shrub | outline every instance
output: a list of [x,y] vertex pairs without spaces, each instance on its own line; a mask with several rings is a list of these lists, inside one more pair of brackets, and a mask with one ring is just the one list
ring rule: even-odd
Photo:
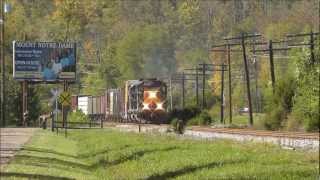
[[188,107],[190,108],[180,109],[173,109],[169,114],[169,119],[171,119],[171,121],[175,119],[176,117],[176,119],[180,119],[184,121],[186,121],[194,117],[200,113],[200,109],[198,108],[192,107]]
[[288,117],[286,124],[286,130],[289,131],[299,131],[301,128],[302,122],[294,116],[291,113]]
[[221,113],[221,108],[220,104],[215,104],[217,105],[212,106],[210,110],[208,112],[213,122],[214,121],[220,121]]
[[298,120],[303,122],[302,124],[305,130],[308,131],[318,131],[319,129],[320,123],[319,118],[320,120],[319,103],[319,97],[320,85],[319,87],[320,68],[318,67],[309,67],[309,69],[300,73],[299,76],[298,86],[296,95],[294,98],[294,103],[292,113],[295,119],[299,119]]
[[189,125],[210,125],[212,123],[212,119],[207,111],[202,111],[199,115],[191,119],[186,123]]
[[273,110],[266,114],[266,116],[264,120],[264,125],[266,129],[273,130],[279,129],[281,127],[281,123],[284,118],[285,118],[286,114],[283,108],[284,107],[279,106],[277,108],[276,106]]
[[273,130],[280,129],[284,124],[288,115],[292,110],[293,102],[293,98],[295,93],[296,85],[296,81],[293,76],[289,75],[285,75],[287,76],[279,81],[276,85],[274,93],[269,95],[269,97],[266,105],[267,113],[264,119],[264,124],[267,129]]
[[172,128],[173,126],[174,132],[175,132],[179,134],[183,134],[185,127],[185,123],[183,121],[176,118],[174,118],[171,122]]
[[316,60],[315,64],[312,64],[311,61],[310,52],[304,51],[296,52],[296,57],[295,61],[297,69],[297,88],[293,106],[292,111],[293,120],[300,122],[300,123],[306,131],[318,131],[320,127],[320,120],[319,103],[320,81],[319,79],[320,75],[320,68],[319,64],[320,60],[320,53],[319,48],[315,50]]
[[299,88],[298,91],[296,98],[295,96],[295,101],[292,114],[293,118],[299,121],[306,131],[318,131],[319,129],[320,123],[319,118],[320,120],[319,109],[319,96],[315,93],[309,91],[314,91],[310,88],[312,90],[308,90],[305,88]]
[[75,112],[71,112],[68,117],[68,122],[89,122],[89,120],[88,116],[84,114],[81,110],[77,109]]
[[208,112],[206,111],[202,111],[199,116],[199,121],[200,119],[199,124],[200,125],[210,125],[212,122],[212,120]]
[[193,118],[189,120],[188,119],[187,125],[190,126],[195,126],[199,125],[199,117],[198,116]]

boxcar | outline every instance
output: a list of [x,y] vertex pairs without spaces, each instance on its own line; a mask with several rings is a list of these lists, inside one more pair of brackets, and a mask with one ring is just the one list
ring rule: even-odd
[[89,106],[89,96],[77,96],[78,102],[77,109],[81,110],[84,114],[88,115],[89,112],[87,111],[91,108],[87,107]]
[[116,89],[109,89],[105,91],[105,101],[106,115],[106,119],[111,120],[117,120],[121,121],[123,118],[123,90],[120,88]]
[[72,98],[72,110],[74,111],[78,109],[82,111],[83,113],[87,115],[93,120],[104,120],[105,118],[105,99],[104,95],[102,96],[92,96],[82,95],[76,96],[78,95],[73,95]]

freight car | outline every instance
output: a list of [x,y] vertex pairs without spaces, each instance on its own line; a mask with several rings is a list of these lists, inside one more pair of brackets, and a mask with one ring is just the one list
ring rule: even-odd
[[123,122],[121,121],[125,120],[124,115],[124,96],[123,89],[119,88],[117,89],[109,89],[105,91],[106,105],[106,110],[105,115],[106,113],[106,119],[109,120],[114,121],[118,121]]
[[72,110],[80,109],[78,110],[80,110],[85,114],[92,120],[104,120],[105,118],[105,97],[103,96],[91,96],[83,95],[75,96],[76,95],[72,96],[72,106],[71,104]]

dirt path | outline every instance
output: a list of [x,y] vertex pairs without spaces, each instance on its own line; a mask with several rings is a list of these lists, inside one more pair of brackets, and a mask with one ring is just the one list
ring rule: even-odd
[[0,167],[2,167],[7,164],[17,151],[21,149],[26,142],[28,142],[37,128],[0,128]]

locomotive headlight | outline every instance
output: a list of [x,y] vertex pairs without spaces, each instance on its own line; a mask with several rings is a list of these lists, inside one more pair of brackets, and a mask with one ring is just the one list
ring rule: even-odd
[[143,108],[141,109],[145,110],[149,110],[150,108],[149,109],[149,104],[147,103],[143,103]]
[[148,91],[148,96],[149,94],[148,98],[157,98],[157,91]]
[[157,109],[163,110],[164,109],[163,106],[163,102],[159,102],[158,104],[157,102]]

